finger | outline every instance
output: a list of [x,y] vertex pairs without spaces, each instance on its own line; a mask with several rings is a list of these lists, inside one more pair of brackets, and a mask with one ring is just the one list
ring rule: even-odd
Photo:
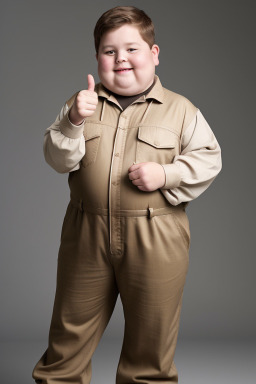
[[130,180],[136,180],[140,178],[139,172],[136,170],[131,172],[130,171],[129,176],[128,174]]
[[150,192],[150,190],[143,186],[137,186],[139,190],[146,192]]
[[88,90],[90,91],[94,91],[95,85],[94,77],[90,74],[89,73],[87,77],[88,79]]
[[135,179],[133,180],[132,181],[133,185],[138,186],[142,186],[142,181],[139,179]]
[[[96,97],[93,95],[84,93],[83,95],[84,99],[80,99],[78,100],[82,102],[81,103],[95,104],[96,105],[98,101],[97,97]],[[88,92],[90,91],[85,91]]]
[[91,104],[87,104],[85,108],[83,109],[86,110],[96,110],[96,105]]
[[135,161],[132,166],[128,169],[128,172],[132,172],[140,168],[141,167],[141,163],[136,164]]

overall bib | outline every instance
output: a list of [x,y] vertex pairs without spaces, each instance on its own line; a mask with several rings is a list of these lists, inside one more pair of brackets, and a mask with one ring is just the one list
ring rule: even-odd
[[[91,361],[92,356],[111,317],[119,293],[123,307],[125,323],[124,338],[116,376],[116,384],[145,383],[178,383],[178,374],[173,360],[177,339],[183,291],[189,262],[190,230],[184,204],[173,206],[167,201],[159,189],[152,192],[141,191],[129,180],[128,169],[132,164],[150,161],[168,165],[180,151],[180,138],[182,130],[196,112],[196,108],[188,101],[180,98],[174,93],[163,88],[157,76],[156,84],[148,95],[141,97],[123,111],[114,97],[108,94],[100,83],[95,87],[100,99],[95,114],[86,120],[84,132],[86,151],[80,169],[69,174],[70,200],[63,223],[58,260],[57,286],[49,337],[48,348],[33,370],[33,377],[37,383],[48,384],[66,383],[79,384],[89,384],[92,376]],[[71,106],[75,95],[67,102]]]

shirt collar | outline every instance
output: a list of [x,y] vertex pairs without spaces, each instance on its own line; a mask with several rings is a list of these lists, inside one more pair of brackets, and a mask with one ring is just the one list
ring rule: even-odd
[[[163,103],[164,99],[164,91],[162,85],[158,76],[154,74],[155,83],[153,87],[150,92],[146,95],[141,96],[141,99],[145,100],[148,99],[154,99],[160,102],[161,103]],[[96,86],[96,90],[98,87],[98,96],[105,98],[110,101],[116,101],[115,97],[101,84],[103,83],[98,83]]]

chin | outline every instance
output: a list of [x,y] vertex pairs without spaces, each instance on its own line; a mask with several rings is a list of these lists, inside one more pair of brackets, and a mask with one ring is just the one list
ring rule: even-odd
[[105,82],[103,83],[102,81],[102,83],[106,88],[115,93],[118,94],[125,96],[130,96],[135,94],[135,93],[134,89],[131,89],[130,86],[118,86],[111,84],[109,84]]
[[132,96],[138,93],[141,93],[138,91],[137,93],[136,89],[132,88],[122,87],[115,87],[117,88],[113,88],[112,91],[118,94],[125,96]]

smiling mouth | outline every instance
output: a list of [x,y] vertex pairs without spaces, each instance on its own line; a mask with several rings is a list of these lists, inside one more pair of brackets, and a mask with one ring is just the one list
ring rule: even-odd
[[120,73],[124,72],[128,72],[134,69],[132,68],[121,68],[123,69],[114,70],[115,72]]

